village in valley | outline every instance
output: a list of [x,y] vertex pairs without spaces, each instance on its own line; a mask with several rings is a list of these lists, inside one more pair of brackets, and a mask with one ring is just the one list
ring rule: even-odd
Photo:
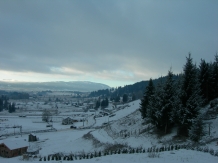
[[[150,148],[156,149],[173,145],[181,145],[180,148],[185,144],[189,144],[189,141],[184,142],[181,140],[174,140],[176,132],[160,137],[153,133],[154,127],[150,124],[144,124],[139,109],[141,100],[134,100],[129,95],[127,101],[123,102],[122,96],[120,102],[108,101],[107,107],[100,107],[96,108],[96,102],[101,98],[94,98],[88,97],[86,93],[77,94],[65,91],[51,91],[44,94],[30,93],[29,99],[9,100],[9,103],[15,103],[16,111],[10,114],[7,110],[3,110],[0,114],[0,158],[3,162],[10,161],[14,162],[26,160],[34,161],[71,160],[78,156],[78,161],[84,157],[92,158],[96,152],[103,156],[107,152],[117,151],[125,149],[127,150],[136,149],[141,151],[137,153],[149,152],[147,150]],[[202,144],[202,149],[214,150],[214,155],[217,149],[216,139],[217,135],[217,126],[218,120],[215,116],[209,119],[206,128],[210,125],[210,130]],[[208,111],[211,111],[210,107],[208,105]]]
[[[65,143],[69,144],[62,136],[64,135],[68,137],[72,136],[72,140],[70,142],[74,140],[73,136],[76,134],[82,137],[84,134],[96,129],[104,128],[114,121],[117,110],[118,111],[129,107],[129,103],[115,102],[110,101],[106,107],[102,107],[96,108],[96,102],[99,98],[88,98],[86,93],[77,94],[70,92],[50,92],[52,91],[42,94],[32,93],[28,99],[13,100],[9,100],[8,103],[12,103],[15,105],[16,111],[10,114],[8,110],[3,110],[0,114],[0,156],[7,158],[15,157],[20,155],[25,154],[25,157],[33,157],[37,158],[41,155],[49,155],[63,152],[67,149],[58,148],[54,148],[50,145],[48,146],[45,143],[51,141],[57,143],[57,141],[51,139],[56,138],[61,139]],[[120,113],[117,115],[123,117],[132,112],[136,111],[138,104],[139,105],[137,100],[131,104],[136,103],[134,108],[129,110],[126,114]],[[73,148],[67,147],[68,151],[65,153],[69,153],[73,151],[82,151],[87,149],[84,145],[80,150]],[[128,101],[132,101],[130,96]],[[58,143],[62,144],[62,142],[58,142]],[[46,149],[42,146],[46,146]]]

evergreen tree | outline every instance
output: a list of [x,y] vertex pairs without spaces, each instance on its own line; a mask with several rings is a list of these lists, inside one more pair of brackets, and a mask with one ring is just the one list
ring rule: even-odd
[[132,94],[132,101],[136,100],[136,98],[135,94]]
[[103,108],[107,107],[109,103],[108,98],[105,98],[105,99],[101,101],[101,107]]
[[0,113],[3,109],[3,101],[1,97],[0,100]]
[[187,61],[184,67],[183,72],[184,70],[183,78],[181,84],[181,90],[180,94],[181,102],[181,108],[179,108],[178,113],[178,123],[179,127],[178,130],[178,134],[186,136],[188,136],[188,132],[195,118],[199,115],[199,111],[200,107],[202,104],[202,100],[200,95],[200,91],[197,76],[197,69],[195,65],[194,65],[192,61],[191,55],[190,53],[188,58],[187,56]]
[[151,80],[150,78],[148,86],[145,88],[145,90],[142,100],[141,98],[140,109],[141,115],[143,119],[147,117],[147,109],[149,102],[150,98],[153,97],[155,89],[153,82],[152,78]]
[[115,98],[115,102],[120,102],[120,96],[118,96]]
[[12,103],[11,108],[12,112],[15,112],[16,107],[15,109],[15,103]]
[[105,106],[107,107],[109,105],[109,101],[107,97],[105,99]]
[[175,91],[175,93],[173,99],[174,103],[173,104],[173,108],[171,112],[171,114],[170,121],[176,124],[177,124],[180,122],[178,121],[179,119],[178,111],[182,108],[182,105],[180,97],[181,88],[182,78],[182,74],[178,75],[180,76],[177,80],[174,85]]
[[218,96],[218,54],[215,55],[215,60],[213,64],[212,75],[212,80],[213,94],[213,98],[217,98]]
[[205,101],[206,104],[209,100],[209,83],[210,75],[209,68],[209,64],[204,61],[206,60],[201,59],[201,62],[199,68],[199,80],[201,92],[202,99],[203,98]]
[[96,102],[95,109],[98,109],[100,106],[100,101],[98,99]]
[[128,96],[129,95],[125,94],[123,96],[123,101],[124,103],[128,101]]
[[8,109],[8,101],[7,97],[5,97],[4,103],[4,107],[7,111]]
[[45,109],[42,113],[42,121],[47,122],[49,122],[52,116],[52,114],[50,113],[51,112]]
[[209,66],[208,69],[209,73],[208,86],[208,101],[209,101],[213,100],[215,96],[214,95],[214,84],[215,86],[213,76],[214,67],[214,64],[213,63],[209,63],[208,66]]
[[159,129],[161,129],[161,122],[162,124],[161,120],[162,114],[163,98],[163,84],[161,80],[157,85],[157,88],[156,86],[154,94],[149,97],[148,104],[146,108],[146,115],[148,119],[148,121],[154,125]]
[[12,105],[10,103],[8,106],[8,112],[11,113],[13,112],[12,107]]
[[167,130],[167,129],[171,127],[173,123],[173,121],[171,121],[172,117],[171,118],[172,111],[174,107],[174,103],[175,97],[174,99],[175,93],[174,85],[173,74],[171,70],[168,73],[166,82],[165,83],[163,87],[162,94],[160,94],[160,100],[162,101],[162,105],[158,108],[158,112],[157,110],[159,116],[157,118],[159,119],[160,123],[160,128],[165,131],[166,134]]

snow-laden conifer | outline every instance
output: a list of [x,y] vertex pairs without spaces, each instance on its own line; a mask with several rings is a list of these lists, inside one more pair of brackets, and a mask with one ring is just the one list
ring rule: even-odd
[[152,78],[151,80],[150,78],[148,86],[145,88],[145,90],[142,100],[141,98],[140,109],[141,115],[143,119],[147,117],[147,110],[148,104],[151,98],[153,97],[155,88],[153,82]]
[[178,126],[179,124],[178,132],[181,136],[182,135],[188,136],[188,132],[191,126],[192,126],[192,122],[196,119],[199,114],[200,107],[202,106],[202,99],[200,95],[199,82],[198,83],[197,73],[197,69],[195,65],[193,63],[191,56],[191,54],[190,53],[188,58],[187,56],[187,61],[184,67],[183,72],[184,73],[183,76],[181,83],[181,90],[180,94],[181,104],[181,108],[179,108],[178,113]]

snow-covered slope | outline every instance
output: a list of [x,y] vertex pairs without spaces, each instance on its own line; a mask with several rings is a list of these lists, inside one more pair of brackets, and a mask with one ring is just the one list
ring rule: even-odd
[[[176,135],[176,129],[172,131],[170,135],[158,136],[153,128],[150,124],[146,124],[141,118],[141,115],[139,110],[140,99],[127,104],[121,105],[117,107],[117,111],[114,111],[112,117],[107,116],[93,119],[94,115],[89,115],[85,126],[90,126],[90,128],[82,129],[69,129],[69,125],[63,128],[59,125],[54,123],[58,130],[57,132],[48,132],[36,134],[40,141],[29,143],[30,148],[36,147],[41,148],[39,155],[42,157],[57,153],[62,153],[67,155],[71,154],[86,153],[92,153],[96,151],[103,151],[109,147],[120,146],[136,148],[141,148],[160,147],[164,145],[170,145],[176,143],[183,144],[184,142],[175,142],[173,137]],[[218,158],[207,153],[206,153],[181,149],[174,151],[162,152],[154,158],[150,158],[148,153],[128,154],[120,154],[98,157],[98,158],[78,160],[74,160],[74,162],[88,163],[97,162],[137,162],[172,163],[176,162],[178,163],[189,162],[193,163],[196,162],[200,163],[209,162],[215,163]],[[218,138],[218,118],[211,120],[211,135],[203,137],[204,147],[208,147],[210,149],[218,150],[218,146],[216,144],[216,138]],[[45,124],[30,123],[33,119],[26,118],[21,120],[19,123],[25,128],[42,129]],[[28,135],[24,135],[22,136],[19,135],[7,137],[7,141],[13,141],[26,140],[27,142]],[[0,162],[8,162],[12,163],[19,162],[24,162],[18,157],[8,159],[0,157]],[[7,123],[12,126],[19,118],[8,117],[9,121],[3,121],[0,123]],[[34,160],[30,159],[34,162],[39,162],[39,158]],[[0,139],[0,143],[5,141]],[[48,161],[52,163],[57,161]],[[68,162],[63,160],[62,160],[62,162]],[[184,143],[188,143],[188,140]]]

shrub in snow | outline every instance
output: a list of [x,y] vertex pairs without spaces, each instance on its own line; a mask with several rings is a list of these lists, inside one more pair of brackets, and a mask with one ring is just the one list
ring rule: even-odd
[[199,151],[203,151],[203,148],[199,147],[196,149]]
[[136,153],[139,153],[138,148],[136,148]]
[[203,136],[205,135],[203,122],[202,120],[202,116],[198,116],[194,121],[193,119],[193,123],[190,130],[189,131],[189,135],[190,139],[194,141],[195,142],[199,142],[199,141],[202,137]]
[[172,151],[174,148],[173,144],[170,148]]
[[211,155],[214,155],[214,150],[212,149],[210,149],[209,152]]
[[218,158],[218,149],[214,154],[214,156],[217,156]]
[[97,157],[97,152],[95,150],[94,157]]
[[179,144],[177,147],[179,150],[181,148]]
[[208,147],[205,147],[203,151],[205,152],[209,152],[209,151]]
[[149,154],[148,152],[148,157],[151,158],[159,158],[160,154],[156,152],[150,152]]
[[160,152],[164,151],[164,147],[160,147],[159,149],[159,153]]
[[156,152],[156,147],[154,147],[153,150],[153,152]]
[[150,152],[150,148],[148,148],[147,151],[148,154]]
[[124,152],[125,153],[127,154],[128,153],[128,149],[125,149]]
[[90,158],[93,158],[93,154],[91,152]]

